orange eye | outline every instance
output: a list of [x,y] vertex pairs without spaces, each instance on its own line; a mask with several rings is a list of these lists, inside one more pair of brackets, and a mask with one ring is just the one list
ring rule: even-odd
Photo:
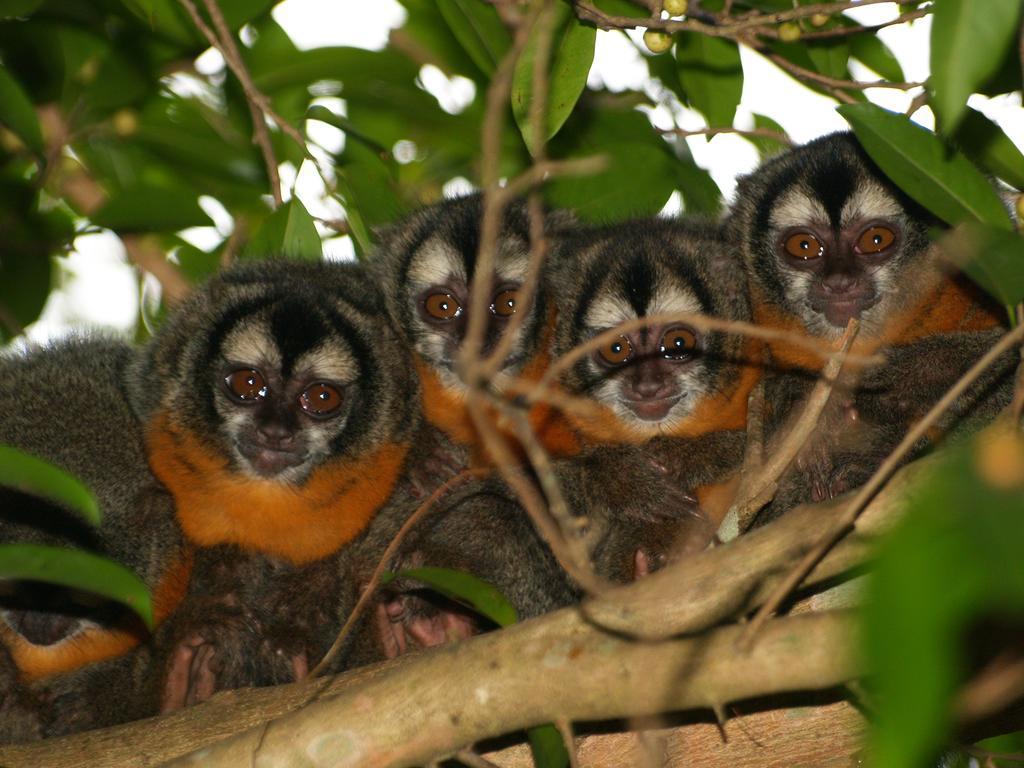
[[269,389],[262,375],[256,369],[238,369],[227,375],[224,381],[230,394],[238,400],[244,402],[254,402],[262,399],[267,396]]
[[312,416],[323,418],[333,415],[339,409],[343,402],[342,394],[334,387],[328,384],[320,382],[312,385],[302,392],[299,398],[299,404],[303,411]]
[[463,311],[461,304],[450,293],[435,293],[426,298],[424,306],[427,313],[435,319],[445,321],[452,320],[459,317]]
[[892,230],[883,226],[872,226],[865,230],[858,239],[856,248],[859,253],[868,254],[874,254],[879,253],[887,249],[894,243],[896,236]]
[[799,232],[790,235],[786,238],[783,244],[786,252],[792,257],[804,260],[811,260],[822,256],[824,252],[824,248],[820,241],[813,234],[806,232]]
[[695,333],[687,328],[674,328],[665,332],[661,340],[661,351],[664,357],[669,359],[682,360],[689,359],[697,352],[697,338]]
[[494,296],[490,309],[493,314],[499,317],[508,318],[516,312],[518,296],[518,291],[514,289],[508,289],[500,292]]
[[611,342],[599,348],[598,352],[605,363],[612,365],[621,365],[631,358],[633,351],[632,347],[628,339],[624,336],[621,336]]

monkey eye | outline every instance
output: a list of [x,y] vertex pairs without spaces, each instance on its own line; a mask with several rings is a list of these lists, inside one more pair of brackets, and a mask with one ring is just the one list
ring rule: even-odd
[[610,365],[616,366],[624,364],[632,357],[633,349],[627,337],[621,336],[599,348],[598,352],[603,361]]
[[269,394],[269,388],[264,378],[260,372],[254,369],[242,368],[229,373],[224,380],[225,384],[230,395],[239,402],[252,403],[263,399]]
[[691,358],[697,353],[698,341],[696,334],[688,328],[680,327],[667,330],[662,337],[659,350],[666,359],[683,361]]
[[493,315],[504,318],[511,317],[517,310],[518,290],[514,289],[506,289],[497,293],[494,297],[490,306],[490,310]]
[[460,317],[463,312],[462,306],[454,296],[449,293],[443,292],[428,295],[424,303],[424,307],[427,313],[433,318],[438,320],[447,321]]
[[326,383],[320,382],[312,384],[299,395],[299,405],[306,414],[318,418],[326,418],[335,414],[343,403],[343,397],[337,388]]
[[859,237],[856,245],[856,249],[859,253],[866,254],[874,254],[879,253],[889,248],[894,242],[896,238],[895,234],[890,228],[878,225],[867,228]]
[[783,245],[784,249],[791,256],[803,260],[810,260],[818,258],[822,256],[824,252],[824,247],[817,237],[808,232],[798,232],[790,235],[784,240]]

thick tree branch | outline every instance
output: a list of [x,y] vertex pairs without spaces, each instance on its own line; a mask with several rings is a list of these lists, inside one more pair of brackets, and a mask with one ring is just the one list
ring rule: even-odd
[[858,676],[862,673],[848,647],[854,628],[854,617],[844,612],[802,615],[771,622],[753,654],[736,653],[739,626],[724,627],[702,637],[641,644],[611,636],[585,622],[576,610],[568,609],[454,646],[444,646],[418,656],[398,670],[387,670],[357,691],[345,691],[270,723],[256,755],[254,751],[262,729],[256,728],[169,764],[173,766],[201,765],[213,767],[262,765],[307,765],[311,755],[330,754],[330,762],[359,766],[414,766],[456,751],[461,745],[564,717],[581,722],[698,708],[789,690],[821,690]]

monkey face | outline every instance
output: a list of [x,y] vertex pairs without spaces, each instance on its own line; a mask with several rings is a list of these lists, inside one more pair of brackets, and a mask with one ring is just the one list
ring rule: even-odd
[[[557,253],[559,273],[550,278],[557,283],[573,282],[572,287],[558,292],[565,299],[556,330],[555,352],[560,355],[626,321],[658,315],[696,313],[744,320],[748,313],[743,282],[715,226],[701,222],[652,219],[631,222],[583,233]],[[729,371],[740,355],[738,340],[717,332],[702,333],[680,318],[625,331],[581,360],[567,375],[564,383],[571,392],[588,395],[607,407],[626,428],[642,435],[671,434],[693,414],[704,399],[731,386]]]
[[[372,263],[384,291],[390,315],[420,359],[439,377],[445,388],[460,394],[465,389],[454,368],[468,327],[472,302],[469,292],[476,270],[483,210],[482,197],[476,194],[436,204],[417,212],[384,233]],[[502,365],[504,373],[515,374],[537,353],[546,309],[546,296],[542,288],[528,307],[520,299],[520,288],[526,276],[529,256],[529,222],[524,203],[518,201],[505,208],[494,260],[494,278],[486,290],[486,321],[482,353],[488,354],[503,336],[512,316],[525,312],[525,319]],[[548,215],[547,224],[551,227],[568,225],[568,216]]]
[[218,416],[220,434],[239,471],[249,475],[289,482],[300,482],[318,465],[333,453],[332,443],[343,435],[353,400],[357,399],[360,371],[353,352],[342,338],[326,329],[313,348],[289,355],[288,345],[272,333],[272,319],[264,312],[238,323],[226,336],[218,352],[218,361],[211,369],[214,407]]
[[906,268],[919,263],[929,246],[926,230],[929,218],[881,174],[850,134],[836,134],[811,143],[771,161],[740,183],[733,221],[738,223],[753,282],[765,299],[797,317],[812,334],[832,338],[839,335],[852,317],[860,318],[865,333],[878,334],[890,312],[905,305],[916,282]]
[[303,484],[316,468],[333,459],[357,459],[382,444],[403,442],[415,427],[416,380],[404,362],[404,348],[383,313],[383,301],[365,270],[355,265],[272,262],[227,271],[189,301],[154,341],[144,370],[137,372],[143,380],[162,384],[157,392],[146,391],[140,413],[164,414],[204,443],[211,455],[222,457],[233,473],[288,484]]
[[[473,282],[464,255],[453,249],[449,243],[438,236],[425,241],[409,266],[408,288],[413,310],[410,314],[410,326],[414,350],[437,372],[448,387],[460,387],[455,371],[456,361],[467,331],[472,304],[469,285]],[[520,311],[528,314],[526,325],[532,328],[536,322],[532,306],[523,305],[519,297],[521,285],[526,273],[528,245],[511,237],[500,243],[495,278],[487,291],[486,310],[487,314],[482,349],[484,355],[488,354],[503,336],[511,318]],[[518,370],[525,360],[530,346],[520,331],[503,364],[503,370],[510,373]]]
[[[696,330],[682,323],[646,327],[626,332],[592,352],[586,363],[588,376],[593,382],[589,394],[612,410],[623,423],[640,430],[656,433],[663,427],[668,430],[691,413],[708,388],[706,363],[702,355],[702,340]],[[625,321],[649,315],[677,312],[701,312],[701,307],[694,294],[674,281],[666,280],[644,309],[639,311],[620,296],[598,297],[586,310],[585,335],[591,338]]]

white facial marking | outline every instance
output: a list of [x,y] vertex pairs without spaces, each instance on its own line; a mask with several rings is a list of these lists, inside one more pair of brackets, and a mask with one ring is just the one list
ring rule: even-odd
[[300,356],[293,367],[295,371],[308,380],[321,379],[349,383],[355,379],[358,373],[358,367],[350,350],[345,346],[333,341],[325,341],[312,350]]
[[841,227],[845,228],[852,223],[859,221],[882,218],[893,218],[902,216],[904,212],[902,207],[892,196],[876,183],[865,180],[860,183],[856,190],[844,204],[841,214]]
[[265,320],[255,320],[255,319],[235,327],[227,336],[221,346],[222,357],[229,361],[280,369],[282,364],[282,357]]
[[423,288],[434,285],[443,285],[451,281],[465,283],[467,279],[461,255],[453,246],[441,237],[434,237],[427,240],[417,251],[412,260],[408,275],[409,282],[415,292]]
[[615,326],[625,321],[636,319],[637,315],[635,310],[630,303],[620,296],[602,296],[592,302],[584,315],[584,327],[592,331],[601,331]]
[[776,201],[769,220],[770,225],[776,229],[805,226],[814,223],[821,223],[828,222],[829,218],[825,209],[819,201],[815,199],[799,188],[794,188],[779,197]]

